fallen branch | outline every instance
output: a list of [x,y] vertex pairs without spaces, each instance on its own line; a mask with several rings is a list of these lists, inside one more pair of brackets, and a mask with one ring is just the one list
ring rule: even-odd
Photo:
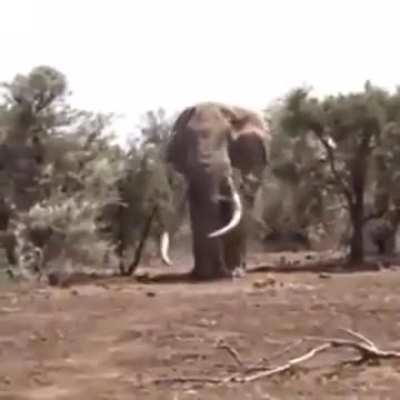
[[[368,339],[364,338],[362,342],[357,342],[352,340],[335,338],[326,339],[322,338],[313,337],[309,337],[308,340],[314,340],[325,341],[329,340],[330,347],[335,348],[345,347],[354,349],[360,353],[361,357],[359,361],[363,362],[374,359],[391,359],[400,358],[400,352],[392,351],[385,351],[380,349],[372,342]],[[355,331],[352,335],[358,335]]]
[[270,363],[271,361],[276,359],[287,353],[305,342],[303,338],[301,338],[292,343],[291,343],[284,348],[272,354],[272,355],[265,359],[263,361],[267,363]]
[[370,340],[363,335],[348,328],[347,329],[343,328],[341,328],[341,330],[358,339],[371,347],[376,349],[376,345]]
[[281,357],[282,356],[297,347],[304,343],[305,340],[303,338],[295,341],[296,342],[291,343],[282,349],[274,353],[270,356],[267,358],[263,358],[256,364],[245,368],[245,371],[247,374],[252,373],[266,371],[271,363],[271,361]]
[[349,268],[348,260],[345,256],[341,256],[334,259],[324,260],[297,262],[296,261],[286,262],[280,265],[266,264],[259,264],[252,266],[250,266],[247,272],[249,273],[269,272],[276,273],[300,273],[304,272],[319,273],[323,272],[326,273],[344,273],[348,272],[375,271],[380,271],[380,266],[379,262],[373,261],[366,261],[361,265]]
[[286,261],[282,264],[258,264],[250,266],[248,272],[249,273],[269,272],[276,273],[288,273],[311,272],[340,272],[345,270],[345,261],[344,257],[337,257],[325,260],[320,260],[320,259],[308,261],[308,260]]
[[[357,332],[347,329],[341,329],[344,331],[358,340],[358,341],[348,339],[315,337],[309,336],[299,340],[292,344],[282,351],[280,355],[283,354],[306,340],[313,341],[319,341],[324,343],[311,349],[301,356],[291,359],[285,363],[272,368],[263,367],[246,368],[245,372],[232,374],[222,378],[190,377],[162,378],[151,381],[153,384],[168,383],[195,383],[214,384],[218,385],[232,383],[246,383],[269,377],[286,372],[308,361],[323,352],[329,349],[340,348],[351,348],[359,352],[361,356],[357,362],[361,363],[375,359],[400,359],[400,352],[380,350],[370,339]],[[244,367],[243,363],[237,351],[225,343],[220,342],[217,347],[226,349],[238,364],[239,366]]]
[[285,372],[291,369],[297,365],[304,362],[309,360],[330,347],[330,343],[326,343],[310,350],[310,351],[303,355],[297,358],[289,360],[287,363],[276,367],[272,369],[265,370],[254,374],[241,377],[236,377],[234,382],[243,383],[251,382],[259,379],[269,377],[273,375]]

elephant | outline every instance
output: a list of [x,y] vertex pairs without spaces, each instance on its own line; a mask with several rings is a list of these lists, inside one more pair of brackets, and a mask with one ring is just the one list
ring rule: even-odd
[[[194,265],[191,274],[193,278],[202,280],[234,277],[239,273],[244,273],[246,268],[246,237],[248,213],[253,207],[257,192],[261,185],[265,169],[268,163],[265,141],[267,134],[267,127],[263,118],[254,112],[244,108],[215,102],[201,102],[186,108],[179,114],[173,125],[170,139],[166,147],[166,162],[186,180],[192,238],[192,250]],[[166,248],[162,250],[165,256]]]

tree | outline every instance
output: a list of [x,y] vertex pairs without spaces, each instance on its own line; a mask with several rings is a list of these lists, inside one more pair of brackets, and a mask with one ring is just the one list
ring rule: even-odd
[[310,131],[300,135],[290,135],[282,126],[282,119],[286,114],[285,104],[277,102],[266,111],[266,115],[271,133],[271,138],[268,144],[270,168],[263,185],[263,220],[268,226],[272,236],[277,237],[286,236],[292,234],[311,239],[314,245],[333,234],[334,227],[332,223],[333,215],[337,216],[338,204],[338,198],[333,188],[328,185],[329,175],[324,160],[324,151],[320,143]]
[[[393,134],[397,141],[399,129],[400,115],[399,103],[400,99],[400,90],[392,95],[381,89],[374,87],[367,82],[362,92],[345,95],[329,96],[322,100],[310,96],[309,90],[297,89],[287,96],[280,121],[281,128],[294,137],[312,133],[322,146],[324,151],[324,161],[328,167],[330,180],[326,184],[338,191],[346,204],[352,227],[350,258],[350,263],[357,263],[362,262],[364,257],[363,246],[363,228],[366,218],[366,201],[367,185],[374,162],[374,154],[380,153],[380,162],[387,170],[392,159],[398,157],[398,149],[393,147],[386,154],[389,131]],[[399,165],[395,164],[395,170],[398,171]]]
[[[184,201],[184,183],[173,170],[169,168],[164,161],[164,151],[171,132],[171,121],[167,119],[164,111],[160,109],[156,111],[149,111],[142,118],[140,129],[141,134],[140,142],[131,141],[125,164],[124,176],[119,180],[119,191],[121,199],[121,204],[110,211],[113,215],[112,219],[119,222],[114,225],[114,235],[117,246],[117,253],[120,260],[120,269],[122,274],[129,275],[133,273],[138,266],[148,238],[152,238],[158,243],[161,239],[162,232],[168,231],[171,236],[178,230],[184,215],[182,207],[177,206]],[[132,261],[128,262],[128,267],[125,266],[126,257],[128,253],[132,254]]]
[[68,103],[68,86],[64,74],[50,67],[41,66],[33,69],[28,75],[17,75],[11,83],[3,85],[4,96],[0,109],[0,126],[3,132],[0,148],[0,175],[2,179],[1,194],[5,201],[15,205],[15,212],[11,221],[4,229],[10,229],[15,238],[14,245],[14,261],[23,271],[34,257],[35,268],[50,265],[61,269],[68,264],[79,266],[104,265],[104,259],[112,247],[112,240],[102,229],[101,212],[107,204],[119,202],[116,183],[121,175],[124,157],[123,152],[116,146],[110,145],[114,135],[109,131],[112,115],[98,114],[72,108]]

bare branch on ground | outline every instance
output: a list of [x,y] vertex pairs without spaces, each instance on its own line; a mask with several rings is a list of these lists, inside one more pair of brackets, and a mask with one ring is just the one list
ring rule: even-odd
[[[332,338],[316,337],[310,336],[300,339],[288,346],[282,351],[273,355],[270,359],[284,354],[305,341],[319,341],[324,343],[312,348],[305,353],[295,358],[290,359],[283,364],[271,368],[267,367],[251,367],[245,368],[243,372],[234,373],[227,376],[219,378],[199,377],[171,377],[161,378],[150,381],[150,384],[194,383],[220,385],[232,383],[247,383],[284,373],[293,369],[317,356],[317,355],[330,349],[341,348],[350,348],[358,352],[360,356],[356,363],[362,363],[373,360],[388,359],[400,359],[400,352],[394,351],[386,351],[381,349],[371,340],[367,338],[362,334],[349,329],[340,329],[356,339],[355,340],[336,338]],[[227,351],[241,368],[246,367],[235,349],[223,342],[219,342],[217,347]]]

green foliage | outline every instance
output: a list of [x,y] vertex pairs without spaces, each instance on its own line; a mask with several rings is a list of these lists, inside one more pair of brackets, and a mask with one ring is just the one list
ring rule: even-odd
[[170,136],[171,132],[172,121],[167,118],[165,110],[161,108],[155,111],[148,111],[142,118],[141,132],[145,143],[151,143],[155,145],[165,146]]
[[[323,147],[312,132],[305,128],[305,115],[297,119],[297,115],[289,111],[286,104],[278,103],[269,108],[266,114],[271,132],[271,139],[269,145],[270,170],[265,177],[263,188],[263,220],[272,231],[281,232],[295,231],[300,232],[314,238],[314,246],[326,236],[332,234],[332,214],[338,199],[336,194],[329,182],[329,176],[325,160]],[[303,107],[299,103],[305,94],[300,91],[290,103],[290,107]],[[292,116],[289,120],[288,115]]]
[[145,226],[154,209],[156,210],[155,217],[150,233],[150,237],[157,241],[165,229],[172,235],[176,232],[181,224],[184,213],[182,209],[176,206],[182,201],[184,193],[184,181],[173,170],[168,168],[164,160],[165,147],[169,137],[171,125],[171,121],[166,119],[165,114],[161,109],[156,112],[148,112],[143,118],[141,128],[142,140],[139,145],[132,142],[126,161],[126,168],[124,176],[120,182],[120,194],[123,205],[114,209],[112,215],[120,221],[120,225],[113,230],[116,241],[122,242],[121,252],[131,254],[133,250],[137,249]]
[[0,162],[4,168],[0,171],[2,197],[16,206],[16,216],[9,226],[17,238],[16,257],[18,266],[25,270],[27,254],[41,254],[41,261],[36,260],[36,267],[46,268],[50,265],[60,268],[67,264],[77,266],[100,266],[112,251],[114,245],[110,237],[104,233],[102,213],[107,205],[120,202],[117,184],[124,171],[124,152],[110,143],[114,135],[107,131],[113,116],[92,113],[74,109],[67,102],[67,83],[63,74],[49,67],[42,66],[32,70],[27,76],[18,75],[11,84],[5,84],[4,106],[0,125],[6,130],[0,150]]
[[[319,186],[323,189],[327,188],[343,197],[353,225],[352,254],[356,259],[362,259],[362,228],[366,215],[366,200],[373,198],[382,202],[382,194],[377,195],[378,191],[382,192],[380,181],[386,182],[383,191],[390,190],[388,184],[398,173],[398,165],[399,150],[396,146],[400,119],[400,102],[399,91],[391,94],[366,82],[364,91],[346,95],[330,96],[321,100],[310,96],[309,89],[296,89],[289,94],[278,117],[281,134],[302,142],[309,134],[322,146],[323,154],[321,159]],[[302,171],[302,179],[316,182],[315,177]],[[389,203],[387,199],[394,194],[385,193],[386,205],[382,208],[386,211]],[[293,170],[286,168],[284,174],[294,176]],[[306,160],[310,160],[310,156],[302,145]]]
[[9,94],[12,100],[24,108],[28,108],[33,112],[38,112],[51,105],[55,100],[60,98],[66,93],[67,87],[67,82],[65,76],[60,72],[48,66],[39,66],[35,68],[26,76],[19,74],[16,76],[11,84],[3,84],[9,90]]
[[[163,109],[146,112],[139,125],[140,139],[131,143],[127,152],[112,143],[116,135],[110,130],[113,114],[101,114],[73,108],[68,102],[69,91],[67,77],[50,66],[38,66],[25,75],[19,74],[10,82],[1,84],[0,127],[0,241],[7,250],[8,259],[22,270],[92,266],[115,266],[117,261],[112,253],[126,260],[137,250],[150,216],[154,214],[154,221],[150,229],[150,237],[157,241],[164,230],[173,235],[181,227],[185,215],[186,187],[183,177],[165,164],[165,149],[171,133],[172,118],[168,118]],[[394,227],[400,220],[400,87],[392,94],[367,82],[362,92],[328,97],[322,99],[312,96],[309,88],[294,89],[284,100],[268,109],[266,115],[272,133],[267,144],[270,164],[262,189],[262,218],[266,227],[274,231],[299,231],[315,237],[317,241],[336,234],[342,224],[350,219],[353,229],[353,248],[357,244],[354,239],[366,220],[374,216],[387,216]]]

